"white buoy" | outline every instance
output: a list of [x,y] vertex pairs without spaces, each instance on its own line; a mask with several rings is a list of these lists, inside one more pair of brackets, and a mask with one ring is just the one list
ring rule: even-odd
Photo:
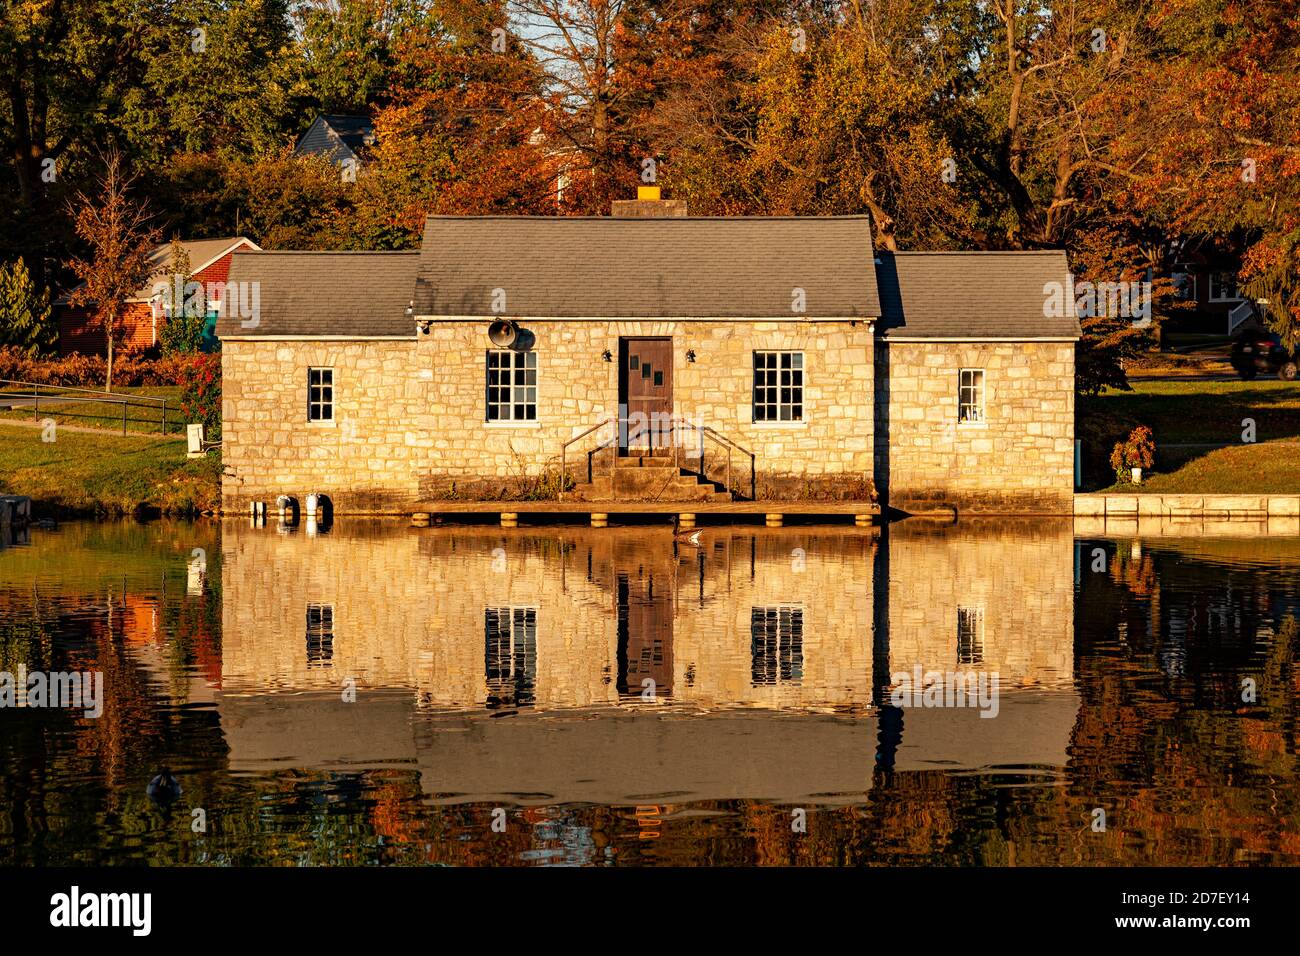
[[287,495],[279,495],[276,501],[280,520],[291,524],[296,523],[298,516],[298,505],[297,501],[294,497]]

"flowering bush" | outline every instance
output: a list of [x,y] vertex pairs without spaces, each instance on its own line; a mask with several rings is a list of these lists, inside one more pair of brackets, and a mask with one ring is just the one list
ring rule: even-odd
[[180,409],[185,421],[191,423],[202,423],[205,427],[205,440],[219,440],[221,428],[221,371],[220,356],[213,354],[198,354],[175,357],[179,367],[179,382],[183,387]]
[[1155,446],[1152,430],[1146,426],[1138,426],[1132,430],[1127,440],[1115,443],[1110,459],[1110,463],[1120,483],[1132,481],[1131,468],[1149,469],[1154,466]]

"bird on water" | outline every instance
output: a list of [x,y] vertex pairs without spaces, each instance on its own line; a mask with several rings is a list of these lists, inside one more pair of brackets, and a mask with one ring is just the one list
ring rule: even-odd
[[683,542],[697,548],[701,546],[701,537],[703,529],[691,528],[681,528],[680,516],[674,515],[673,522],[675,541]]
[[160,773],[151,780],[147,787],[147,794],[154,802],[163,807],[167,807],[181,797],[182,789],[181,784],[172,774],[168,768],[163,767]]

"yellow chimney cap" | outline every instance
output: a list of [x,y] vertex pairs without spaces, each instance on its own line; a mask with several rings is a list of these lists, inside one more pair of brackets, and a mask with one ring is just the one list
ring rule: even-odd
[[661,191],[659,186],[638,186],[637,201],[661,201]]

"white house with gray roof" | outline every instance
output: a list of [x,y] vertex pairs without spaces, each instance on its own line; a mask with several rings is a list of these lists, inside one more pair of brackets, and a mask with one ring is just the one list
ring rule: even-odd
[[1075,318],[1050,316],[1044,300],[1069,284],[1064,253],[874,253],[868,218],[654,218],[640,202],[633,217],[430,217],[419,252],[237,253],[229,281],[259,288],[259,315],[222,318],[224,508],[243,509],[248,501],[327,494],[337,511],[410,511],[419,503],[446,499],[561,496],[578,500],[726,501],[732,498],[882,500],[897,508],[1069,513],[1072,490]]

